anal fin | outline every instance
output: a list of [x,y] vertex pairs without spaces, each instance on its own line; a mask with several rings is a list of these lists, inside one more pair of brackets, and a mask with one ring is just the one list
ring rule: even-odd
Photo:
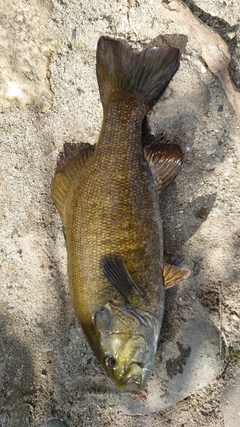
[[179,173],[182,167],[183,155],[180,146],[176,144],[167,144],[153,143],[149,145],[144,147],[144,154],[146,159],[149,163],[152,173],[160,192],[162,190],[172,182]]
[[165,289],[169,288],[176,285],[185,279],[190,276],[190,270],[188,269],[182,269],[179,267],[175,265],[171,265],[166,263],[167,262],[163,262],[163,273],[164,285]]
[[93,154],[94,148],[92,145],[83,143],[74,144],[68,143],[64,143],[64,151],[60,155],[58,159],[55,174],[52,181],[51,192],[52,198],[60,214],[64,223],[64,217],[66,197],[76,178],[78,177],[88,158]]

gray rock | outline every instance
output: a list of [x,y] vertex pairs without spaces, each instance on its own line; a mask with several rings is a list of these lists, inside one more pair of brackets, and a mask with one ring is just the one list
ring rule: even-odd
[[161,360],[157,359],[154,369],[154,376],[149,380],[148,389],[144,399],[130,400],[129,397],[122,402],[121,411],[127,414],[147,414],[157,412],[177,403],[196,391],[210,384],[217,376],[221,371],[222,362],[219,357],[219,331],[213,323],[208,317],[206,312],[199,304],[195,304],[193,312],[196,314],[189,318],[184,325],[176,334],[173,340],[166,342],[163,348]]
[[221,409],[224,416],[224,426],[227,427],[239,427],[240,425],[240,403],[239,405],[240,399],[240,375],[235,381],[234,385],[228,387],[223,393],[221,399]]

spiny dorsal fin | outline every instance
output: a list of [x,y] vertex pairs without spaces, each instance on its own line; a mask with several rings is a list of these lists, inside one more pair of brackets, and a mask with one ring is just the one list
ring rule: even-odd
[[67,195],[73,183],[78,176],[86,162],[88,158],[92,155],[95,147],[89,144],[80,143],[76,144],[66,143],[64,145],[64,152],[60,154],[59,158],[58,158],[56,171],[52,182],[51,191],[52,198],[60,214],[64,223],[65,203]]
[[144,148],[144,153],[146,160],[148,160],[153,176],[157,184],[159,191],[160,191],[171,183],[179,173],[181,169],[183,157],[181,149],[179,145],[173,144],[166,144],[152,143]]
[[182,269],[178,267],[175,265],[171,265],[164,262],[163,263],[163,270],[164,286],[166,289],[176,285],[185,279],[190,275],[190,270],[186,269]]

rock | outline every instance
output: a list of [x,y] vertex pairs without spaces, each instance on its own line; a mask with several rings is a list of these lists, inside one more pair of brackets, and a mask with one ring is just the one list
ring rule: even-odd
[[193,310],[194,316],[190,317],[174,337],[173,341],[166,342],[162,349],[161,360],[157,359],[154,367],[153,376],[149,381],[147,393],[144,401],[140,399],[125,399],[121,406],[122,412],[133,415],[140,414],[147,414],[160,411],[184,399],[192,393],[210,384],[217,376],[221,371],[222,363],[219,357],[219,331],[207,316],[207,312],[199,304],[195,304]]
[[240,407],[239,403],[240,389],[240,375],[235,381],[234,385],[228,387],[223,393],[221,397],[221,409],[223,413],[224,417],[224,426],[227,427],[239,427],[240,425]]

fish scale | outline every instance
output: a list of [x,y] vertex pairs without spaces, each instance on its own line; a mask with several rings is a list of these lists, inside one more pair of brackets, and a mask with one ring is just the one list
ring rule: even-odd
[[[138,135],[134,135],[135,139],[139,138],[138,145],[128,144],[128,155],[118,155],[119,163],[116,168],[115,156],[111,154],[111,148],[102,162],[104,155],[101,151],[101,144],[105,148],[111,140],[111,147],[115,145],[111,132],[107,136],[112,139],[108,140],[102,132],[99,141],[99,154],[97,150],[89,161],[90,165],[82,172],[80,182],[74,191],[79,195],[77,199],[73,199],[69,217],[71,224],[71,231],[67,241],[71,241],[71,257],[76,261],[72,265],[72,270],[78,274],[86,277],[79,286],[78,280],[73,280],[71,286],[74,297],[74,301],[79,301],[81,311],[83,297],[92,301],[89,315],[93,316],[97,308],[108,301],[109,296],[105,293],[105,299],[100,302],[96,294],[96,290],[102,296],[101,288],[106,288],[107,281],[103,276],[100,266],[100,259],[102,254],[118,252],[127,260],[130,273],[134,275],[139,269],[139,262],[149,266],[149,256],[154,250],[159,264],[161,260],[159,237],[161,230],[160,214],[157,222],[155,210],[158,205],[158,196],[148,165],[144,159],[141,144],[141,126]],[[122,132],[121,136],[122,140],[118,137],[119,147],[126,134]],[[125,126],[127,135],[132,122]],[[78,303],[75,302],[75,310],[79,311]],[[116,209],[115,199],[117,199],[119,208]],[[139,215],[139,200],[141,204],[141,211]],[[144,179],[148,173],[150,180]],[[116,136],[118,128],[113,121],[115,126]],[[123,226],[127,223],[129,224],[127,229]],[[158,265],[158,276],[160,276],[160,269]],[[109,194],[113,200],[109,202]],[[154,229],[154,233],[149,231]],[[145,266],[145,276],[147,275]],[[98,282],[98,287],[94,284]],[[139,281],[137,276],[135,280]]]

